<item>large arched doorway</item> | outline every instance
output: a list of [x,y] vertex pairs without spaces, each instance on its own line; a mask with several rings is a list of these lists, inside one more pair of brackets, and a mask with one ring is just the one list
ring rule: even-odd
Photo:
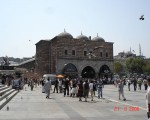
[[103,67],[102,65],[99,71],[99,78],[105,78],[106,81],[104,82],[107,82],[109,76],[110,79],[111,77],[111,73],[110,69],[107,65],[103,65]]
[[93,68],[89,66],[85,67],[82,71],[82,78],[94,78],[95,76],[95,72]]
[[66,74],[65,75],[70,77],[71,78],[76,78],[78,75],[78,71],[75,65],[71,63],[70,63],[66,65],[65,66],[62,71],[62,74]]

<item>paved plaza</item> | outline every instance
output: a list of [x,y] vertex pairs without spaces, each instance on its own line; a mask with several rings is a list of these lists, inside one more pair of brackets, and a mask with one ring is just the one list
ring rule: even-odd
[[[118,89],[113,85],[105,85],[103,90],[104,94],[104,99],[98,99],[96,96],[92,102],[89,96],[88,101],[89,102],[84,102],[84,98],[83,101],[79,102],[78,98],[67,97],[63,97],[63,93],[52,93],[52,92],[50,100],[45,98],[45,94],[41,92],[41,86],[39,86],[32,91],[26,86],[26,90],[23,90],[18,93],[1,111],[0,109],[0,120],[146,120],[145,96],[146,90],[145,92],[143,87],[141,91],[137,90],[135,93],[132,88],[131,91],[127,91],[127,86],[125,86],[125,96],[127,99],[127,101],[118,100]],[[7,107],[9,107],[9,111],[7,111]]]

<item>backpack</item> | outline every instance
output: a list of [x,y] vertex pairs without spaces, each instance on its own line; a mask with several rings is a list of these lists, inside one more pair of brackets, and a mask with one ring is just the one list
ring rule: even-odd
[[87,83],[84,84],[84,89],[89,89],[89,84]]

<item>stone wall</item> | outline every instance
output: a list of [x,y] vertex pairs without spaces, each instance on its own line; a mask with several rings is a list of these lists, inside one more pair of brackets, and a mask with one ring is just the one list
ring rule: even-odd
[[82,71],[85,67],[89,66],[93,68],[96,74],[97,72],[97,75],[100,71],[100,69],[103,65],[107,65],[112,73],[113,71],[113,61],[109,61],[97,60],[93,61],[95,60],[73,60],[67,59],[69,60],[63,59],[58,59],[57,62],[57,73],[60,74],[61,74],[63,69],[65,66],[66,65],[70,63],[74,64],[76,67],[78,71],[78,75],[81,76]]
[[[37,73],[40,73],[41,75],[47,73],[57,74],[61,74],[62,72],[62,70],[66,64],[71,63],[75,65],[77,68],[80,75],[85,66],[90,66],[94,69],[96,73],[98,73],[101,66],[103,65],[107,65],[110,69],[112,72],[113,70],[113,43],[109,42],[104,42],[88,40],[82,40],[73,38],[57,37],[57,36],[52,39],[48,41],[44,40],[39,41],[36,45],[36,69]],[[90,60],[87,55],[86,57],[84,54],[85,49],[87,52],[88,53],[94,49],[96,47],[98,47],[101,46],[100,48],[92,52],[97,57],[92,57]],[[76,50],[76,54],[74,55],[72,55],[72,50]],[[66,56],[64,50],[67,49],[68,53]],[[106,57],[106,53],[108,53],[108,57]],[[102,56],[101,57],[100,52],[102,52]]]
[[36,72],[41,75],[48,73],[50,73],[49,69],[50,65],[49,67],[49,61],[50,57],[49,59],[50,50],[49,41],[42,40],[40,41],[36,44]]

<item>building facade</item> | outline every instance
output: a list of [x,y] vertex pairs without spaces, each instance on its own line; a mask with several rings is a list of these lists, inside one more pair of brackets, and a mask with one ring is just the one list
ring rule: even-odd
[[88,78],[93,78],[103,76],[105,75],[106,77],[113,72],[113,43],[111,42],[107,42],[102,38],[98,36],[91,39],[91,37],[88,37],[82,34],[83,33],[75,38],[70,34],[65,31],[64,32],[59,34],[53,38],[48,40],[41,40],[37,43],[36,44],[35,71],[42,76],[44,74],[64,74],[70,76]]

